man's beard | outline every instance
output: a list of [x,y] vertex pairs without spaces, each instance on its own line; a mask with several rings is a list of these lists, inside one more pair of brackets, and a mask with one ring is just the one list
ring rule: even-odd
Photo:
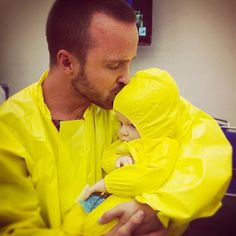
[[114,99],[117,94],[124,86],[124,84],[122,83],[118,83],[116,87],[111,90],[108,95],[108,96],[103,98],[96,90],[90,81],[89,81],[85,71],[83,69],[82,72],[73,80],[72,81],[72,85],[76,91],[90,102],[95,104],[103,108],[108,110],[113,108],[113,103]]

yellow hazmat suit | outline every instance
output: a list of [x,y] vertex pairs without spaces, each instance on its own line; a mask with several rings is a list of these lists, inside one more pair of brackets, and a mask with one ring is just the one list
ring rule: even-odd
[[[119,196],[125,196],[136,195],[136,200],[149,205],[158,212],[157,214],[159,218],[165,226],[169,225],[170,230],[168,235],[181,235],[191,220],[201,217],[211,216],[218,210],[221,205],[221,200],[227,188],[231,175],[231,162],[232,152],[231,147],[215,120],[206,113],[195,107],[179,95],[178,89],[174,81],[167,72],[154,68],[138,72],[132,79],[130,83],[116,96],[114,103],[114,109],[128,118],[137,129],[141,137],[141,143],[137,147],[131,143],[129,149],[135,158],[136,164],[132,166],[126,166],[111,172],[110,174],[105,177],[105,183],[109,192]],[[107,152],[106,158],[103,162],[105,168],[109,173],[114,167],[114,160],[119,152],[111,148]],[[172,173],[167,165],[158,175],[158,155],[161,155],[169,166],[175,164]],[[162,140],[161,147],[157,152],[150,139]],[[165,147],[170,149],[170,139],[173,143],[170,150],[165,153],[163,151]],[[155,157],[153,157],[153,152],[156,156],[157,163],[155,167]],[[179,145],[173,145],[175,141]],[[152,171],[157,167],[157,171]],[[165,175],[165,170],[169,173]]]
[[[101,235],[114,225],[116,221],[104,226],[99,226],[97,220],[103,212],[119,203],[131,200],[129,198],[112,195],[103,203],[88,215],[82,212],[79,206],[73,202],[86,184],[93,184],[103,177],[101,169],[101,159],[103,152],[116,138],[116,123],[113,111],[106,111],[93,105],[85,111],[84,120],[67,121],[61,122],[60,133],[52,123],[50,113],[43,101],[41,84],[46,77],[45,73],[39,82],[25,89],[11,98],[0,107],[0,234],[5,235],[37,235],[41,236],[54,235],[79,235],[73,227],[78,221],[78,225],[84,224],[82,235]],[[147,77],[151,80],[142,88],[143,92],[147,89],[158,89],[160,101],[154,101],[152,110],[145,112],[151,112],[159,118],[157,124],[149,120],[149,131],[143,126],[142,119],[136,124],[142,137],[152,138],[151,133],[158,133],[161,139],[165,138],[172,139],[178,143],[179,149],[174,168],[167,180],[156,189],[141,193],[135,197],[138,201],[149,204],[153,209],[157,210],[157,215],[166,226],[170,222],[170,235],[178,235],[191,219],[212,215],[220,206],[220,201],[227,187],[231,173],[231,148],[217,124],[211,117],[193,106],[181,97],[175,105],[164,102],[172,95],[173,85],[167,73],[156,69],[152,69],[138,73],[132,82],[122,90],[121,99],[126,93],[130,100],[136,101],[142,94],[129,93],[144,85],[133,81],[140,81],[139,77]],[[132,120],[133,115],[123,112],[122,101],[119,105],[121,114],[122,113]],[[124,107],[128,98],[125,95]],[[154,126],[159,129],[152,130]],[[139,120],[134,116],[133,120]]]
[[60,132],[56,129],[51,120],[50,112],[44,103],[41,86],[47,74],[46,72],[39,82],[28,87],[12,97],[0,106],[0,225],[0,235],[11,235],[30,236],[34,235],[43,236],[51,236],[70,235],[63,227],[64,219],[74,214],[71,210],[77,197],[80,193],[86,184],[93,184],[103,177],[101,169],[101,158],[104,150],[114,141],[113,138],[117,138],[117,131],[113,128],[116,123],[113,111],[106,111],[94,105],[87,109],[82,120],[63,121],[60,125]]

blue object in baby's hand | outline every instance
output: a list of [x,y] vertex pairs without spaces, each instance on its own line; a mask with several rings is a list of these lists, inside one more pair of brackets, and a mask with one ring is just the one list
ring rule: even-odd
[[108,196],[108,194],[100,193],[94,193],[86,200],[82,200],[82,199],[79,201],[83,209],[86,213],[89,213],[104,201]]

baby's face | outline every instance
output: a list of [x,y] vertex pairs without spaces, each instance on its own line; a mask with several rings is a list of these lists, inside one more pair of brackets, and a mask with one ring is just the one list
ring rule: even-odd
[[120,140],[125,141],[129,141],[140,138],[140,136],[137,130],[129,120],[124,116],[121,113],[117,112],[116,112],[118,120],[120,121],[121,125],[119,132],[119,136]]

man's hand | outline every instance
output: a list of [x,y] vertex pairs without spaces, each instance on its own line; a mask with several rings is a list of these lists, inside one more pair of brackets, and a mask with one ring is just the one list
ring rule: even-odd
[[130,217],[128,221],[124,224],[123,225],[119,224],[119,227],[114,227],[110,232],[105,235],[108,236],[131,236],[135,229],[143,222],[144,216],[144,212],[140,210],[138,211]]
[[100,219],[100,223],[104,224],[109,222],[114,219],[119,218],[119,223],[105,236],[129,236],[133,235],[154,236],[163,236],[167,235],[167,230],[163,228],[163,227],[157,217],[155,212],[152,208],[145,204],[141,204],[134,200],[127,203],[120,204],[112,209],[103,214],[103,215]]

